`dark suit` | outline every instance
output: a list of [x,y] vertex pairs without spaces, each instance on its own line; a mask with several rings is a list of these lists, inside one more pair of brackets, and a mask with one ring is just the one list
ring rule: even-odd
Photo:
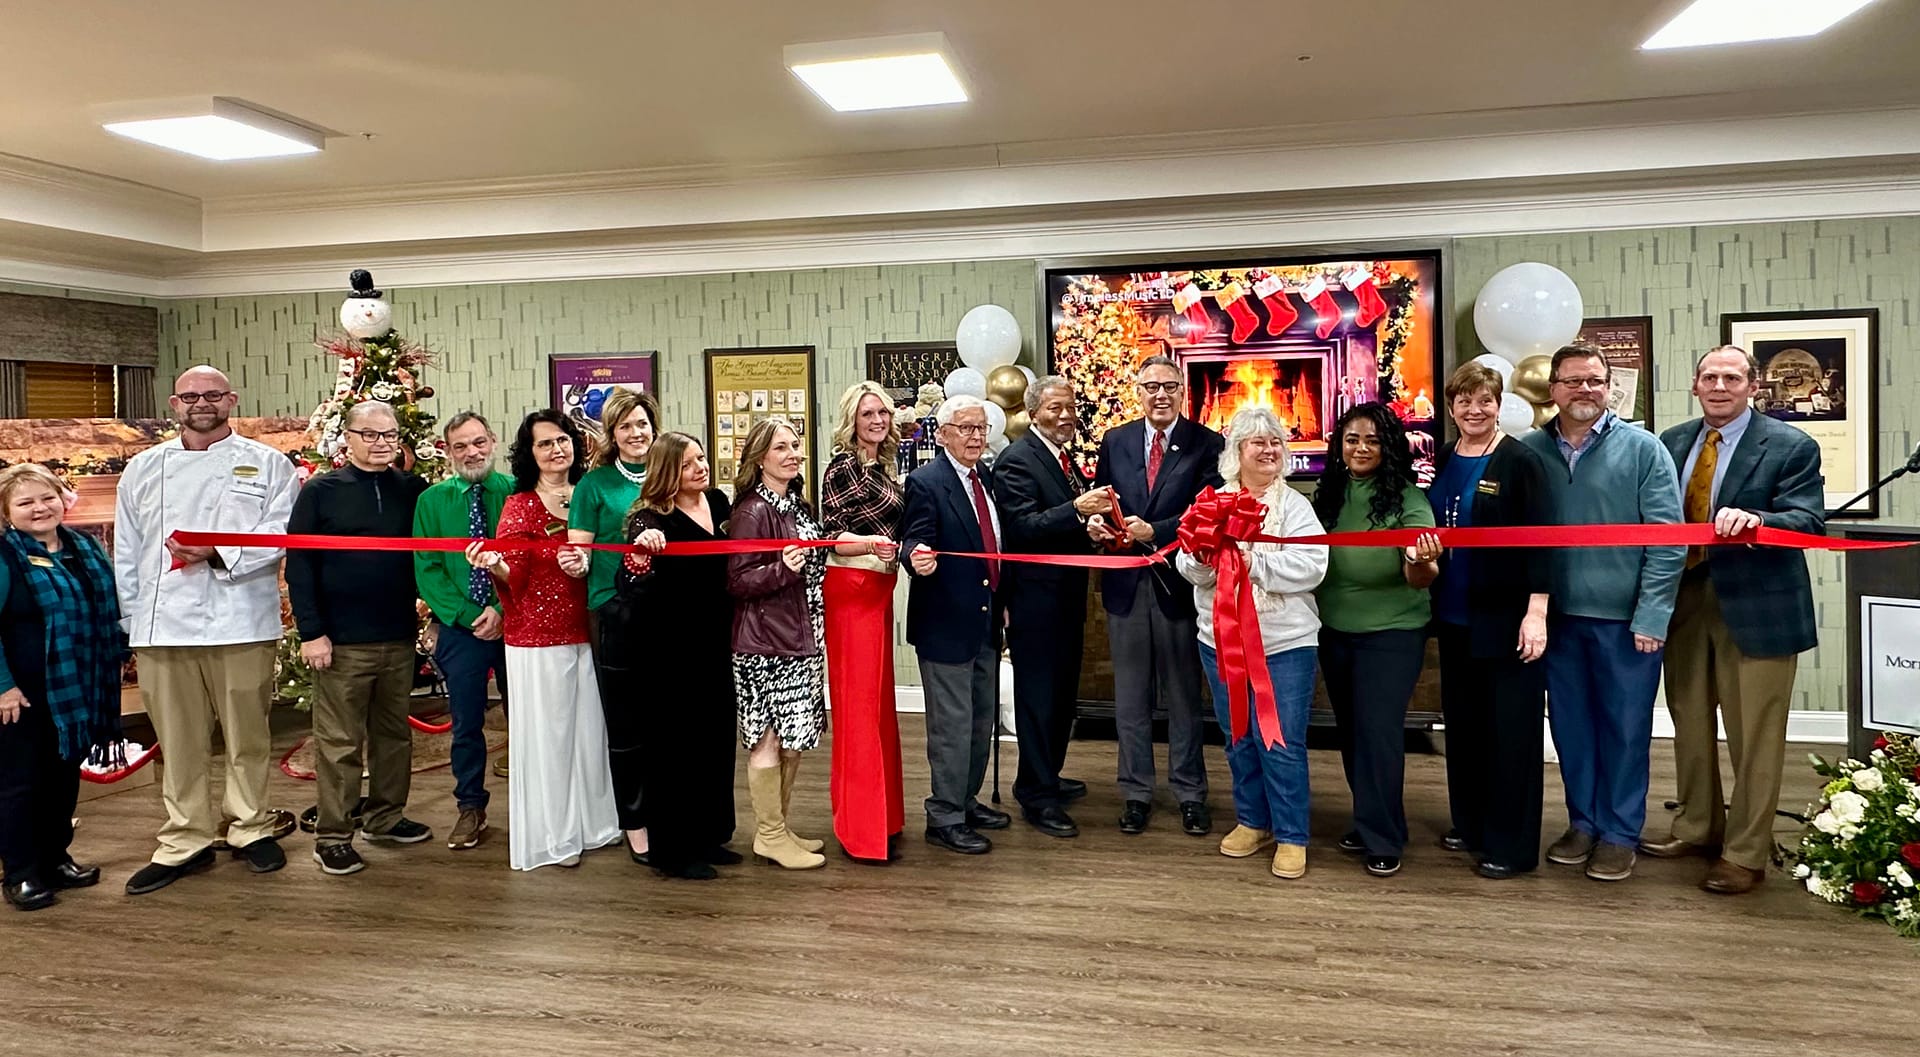
[[[1102,576],[1102,592],[1114,669],[1119,791],[1124,800],[1151,801],[1156,782],[1152,740],[1152,715],[1156,696],[1165,705],[1169,723],[1169,785],[1179,802],[1205,801],[1207,782],[1202,753],[1206,711],[1201,704],[1197,629],[1192,588],[1168,565],[1139,570],[1108,570]],[[1170,426],[1167,450],[1151,490],[1146,475],[1148,432],[1144,420],[1134,420],[1107,431],[1100,444],[1096,486],[1112,486],[1118,494],[1122,515],[1139,517],[1153,525],[1155,549],[1175,540],[1179,520],[1203,486],[1221,487],[1218,465],[1225,441],[1220,435],[1183,417]]]
[[[913,577],[909,590],[907,639],[917,650],[923,686],[931,792],[925,803],[929,828],[964,824],[984,780],[998,706],[998,666],[1003,610],[984,559],[942,556],[933,574]],[[904,559],[920,544],[942,552],[982,552],[986,550],[973,497],[949,457],[943,454],[908,477],[901,535]],[[984,490],[991,496],[994,478],[983,464],[976,467]]]
[[[1009,619],[1007,637],[1014,667],[1014,701],[1020,765],[1014,786],[1015,798],[1028,810],[1064,804],[1058,783],[1076,713],[1086,611],[1087,570],[1011,563],[1004,571]],[[1090,547],[1085,525],[1072,503],[1088,486],[1076,466],[1070,475],[1035,431],[1031,430],[1001,453],[995,464],[995,495],[1006,532],[1006,551],[1039,554],[1086,554]]]
[[[1697,845],[1724,845],[1723,858],[1754,871],[1764,869],[1770,857],[1789,709],[1799,653],[1816,645],[1817,634],[1808,569],[1803,552],[1769,547],[1715,546],[1682,577],[1664,659],[1668,707],[1675,725],[1675,754],[1680,808],[1672,823],[1672,836]],[[1731,449],[1718,452],[1726,470],[1708,505],[1707,520],[1727,506],[1757,513],[1768,527],[1824,534],[1824,486],[1818,444],[1800,429],[1750,411],[1748,424]],[[1661,434],[1685,489],[1690,458],[1706,424],[1696,418]],[[1732,804],[1725,807],[1717,754],[1716,705],[1724,724],[1735,777]]]

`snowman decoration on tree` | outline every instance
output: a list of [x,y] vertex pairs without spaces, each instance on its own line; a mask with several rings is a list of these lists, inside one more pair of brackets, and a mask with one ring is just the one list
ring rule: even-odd
[[345,412],[356,404],[370,399],[392,404],[400,433],[400,468],[432,478],[441,476],[446,466],[445,453],[434,431],[435,417],[420,405],[434,394],[431,387],[420,384],[419,372],[433,362],[428,349],[397,334],[392,327],[392,309],[366,269],[355,269],[350,275],[351,292],[340,308],[339,318],[344,334],[317,343],[320,348],[337,359],[338,367],[333,393],[316,407],[309,420],[309,431],[317,437],[318,468],[341,466],[347,457],[342,425]]

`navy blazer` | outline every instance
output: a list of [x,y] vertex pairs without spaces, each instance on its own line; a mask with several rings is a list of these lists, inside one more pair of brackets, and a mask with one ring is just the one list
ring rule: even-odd
[[[1721,546],[1710,549],[1706,563],[1725,624],[1739,649],[1751,657],[1791,656],[1816,646],[1818,638],[1809,574],[1804,552],[1782,548]],[[1819,446],[1806,432],[1755,411],[1733,452],[1720,455],[1729,461],[1712,512],[1729,506],[1759,514],[1767,527],[1825,535],[1825,494]],[[1697,418],[1665,430],[1660,438],[1670,452],[1684,489],[1687,458],[1705,423]]]
[[[973,500],[948,456],[943,453],[907,477],[901,537],[901,557],[911,576],[906,637],[924,659],[939,663],[958,664],[972,662],[984,648],[1001,644],[1001,605],[989,583],[985,560],[940,556],[935,572],[927,576],[913,575],[908,558],[915,547],[923,544],[937,551],[980,552],[985,549]],[[982,461],[977,468],[989,497],[994,493],[994,477]],[[1007,514],[1000,510],[1001,533],[1007,532]],[[1001,564],[1003,585],[1007,565]]]
[[[1212,430],[1181,416],[1170,429],[1169,448],[1151,493],[1147,488],[1145,468],[1146,424],[1140,418],[1109,429],[1100,442],[1095,487],[1112,486],[1118,494],[1122,515],[1142,518],[1153,525],[1155,550],[1174,541],[1180,519],[1204,487],[1222,487],[1219,463],[1226,439]],[[1193,588],[1168,565],[1144,569],[1104,570],[1101,583],[1103,604],[1108,613],[1122,617],[1131,611],[1140,576],[1149,576],[1162,611],[1172,617],[1194,617]]]

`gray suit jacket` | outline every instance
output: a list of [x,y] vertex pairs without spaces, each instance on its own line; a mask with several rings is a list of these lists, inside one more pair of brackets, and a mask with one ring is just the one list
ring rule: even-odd
[[[1818,638],[1806,560],[1802,552],[1778,548],[1722,546],[1710,550],[1706,564],[1726,625],[1742,653],[1757,657],[1790,656],[1814,647]],[[1759,514],[1767,527],[1817,534],[1825,534],[1824,481],[1818,444],[1803,431],[1756,412],[1734,450],[1721,456],[1730,460],[1714,504],[1715,510],[1729,506]],[[1704,423],[1697,417],[1664,431],[1660,438],[1672,456],[1684,490],[1685,463]]]

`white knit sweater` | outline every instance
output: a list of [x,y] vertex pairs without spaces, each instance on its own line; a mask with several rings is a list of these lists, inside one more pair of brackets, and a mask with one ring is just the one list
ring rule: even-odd
[[[1320,621],[1313,591],[1322,581],[1328,567],[1328,548],[1323,545],[1241,544],[1247,559],[1265,655],[1269,656],[1291,649],[1316,645]],[[1285,537],[1321,534],[1323,530],[1308,499],[1281,481],[1276,481],[1261,498],[1268,508],[1261,534]],[[1181,550],[1175,558],[1176,569],[1194,585],[1199,640],[1210,647],[1215,647],[1213,610],[1217,572]],[[1237,485],[1222,491],[1237,491]]]

